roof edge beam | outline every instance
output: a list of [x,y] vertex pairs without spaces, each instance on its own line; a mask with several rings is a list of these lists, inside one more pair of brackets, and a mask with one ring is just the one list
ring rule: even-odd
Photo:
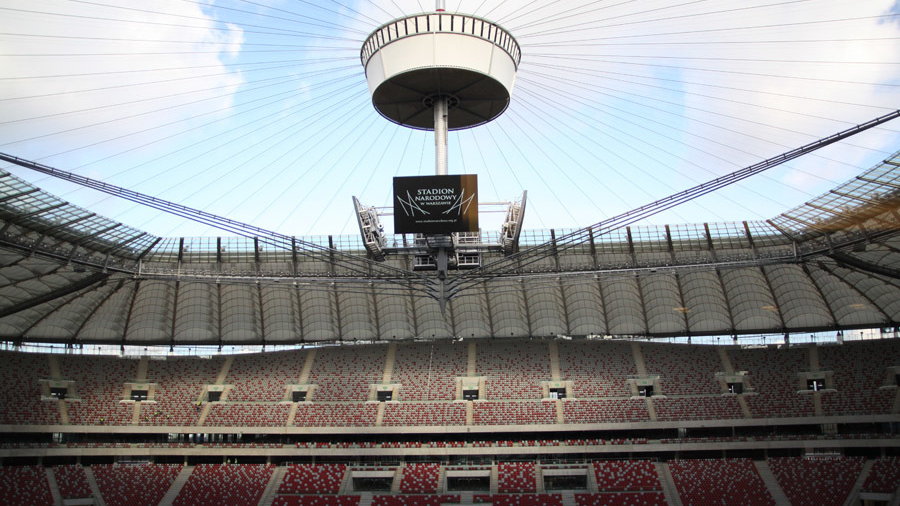
[[0,309],[0,318],[25,310],[84,289],[101,282],[105,281],[110,275],[106,273],[98,272],[84,278],[57,289],[36,297],[18,303],[6,308]]
[[833,259],[839,263],[870,273],[888,277],[896,280],[900,280],[900,270],[895,269],[875,264],[852,255],[836,251],[828,255]]

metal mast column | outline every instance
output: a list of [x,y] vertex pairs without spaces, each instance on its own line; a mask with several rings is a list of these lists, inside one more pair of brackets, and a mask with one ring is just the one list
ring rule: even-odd
[[434,126],[435,148],[435,175],[448,175],[448,121],[449,99],[446,97],[439,97],[434,100]]

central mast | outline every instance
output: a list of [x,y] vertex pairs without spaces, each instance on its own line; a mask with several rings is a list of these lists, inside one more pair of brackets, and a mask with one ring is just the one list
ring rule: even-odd
[[[521,55],[520,47],[514,37],[498,24],[472,15],[446,12],[444,0],[436,0],[435,11],[398,18],[375,29],[363,43],[360,56],[375,109],[387,120],[406,127],[434,132],[435,154],[434,176],[394,177],[394,234],[413,234],[414,269],[435,270],[440,281],[434,297],[443,303],[452,296],[445,281],[448,268],[471,268],[480,265],[481,252],[489,247],[481,243],[478,222],[477,176],[473,174],[449,175],[448,136],[450,131],[470,128],[490,122],[502,114],[508,107]],[[360,230],[370,257],[383,260],[389,250],[375,208],[365,208],[354,198]],[[516,251],[524,203],[524,192],[521,203],[512,203],[501,232],[501,248],[504,253]]]
[[477,126],[491,121],[504,112],[509,104],[521,53],[518,43],[507,30],[494,23],[471,15],[445,12],[443,0],[436,0],[436,12],[419,14],[397,19],[379,27],[365,41],[361,50],[361,58],[375,109],[388,120],[407,127],[435,131],[435,174],[447,174],[447,132]]

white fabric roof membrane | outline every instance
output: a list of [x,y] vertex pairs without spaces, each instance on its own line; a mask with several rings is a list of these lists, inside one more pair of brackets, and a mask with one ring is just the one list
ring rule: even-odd
[[[325,255],[278,249],[244,238],[159,238],[77,208],[0,170],[0,335],[9,340],[125,344],[248,344],[464,337],[468,338],[599,334],[656,336],[719,335],[897,326],[900,319],[900,153],[807,204],[765,221],[625,228],[575,244],[554,248],[549,232],[523,232],[521,250],[543,248],[525,268],[508,268],[514,260],[486,252],[482,270],[453,272],[451,282],[457,291],[444,309],[428,292],[436,287],[433,274],[412,273],[409,255],[391,256],[384,265],[373,262],[370,276],[341,262],[340,255],[366,255],[358,238],[330,238],[338,254],[333,262]],[[406,278],[390,274],[407,271]]]

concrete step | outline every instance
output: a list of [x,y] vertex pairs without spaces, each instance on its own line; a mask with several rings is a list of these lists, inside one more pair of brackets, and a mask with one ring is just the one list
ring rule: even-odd
[[171,486],[160,502],[160,505],[169,505],[173,504],[174,500],[178,495],[186,483],[194,468],[194,466],[184,466],[179,474],[173,482]]
[[760,476],[763,480],[767,488],[778,506],[790,506],[790,503],[783,490],[774,475],[766,460],[762,460],[758,461],[753,461]]
[[277,466],[275,469],[265,489],[262,497],[258,506],[272,506],[275,497],[276,497],[278,489],[283,480],[284,476],[286,473],[287,467],[283,466]]
[[46,467],[45,471],[53,502],[54,506],[60,506],[62,502],[61,494],[58,487],[58,484],[55,478],[55,475],[51,467]]
[[98,506],[106,506],[105,500],[103,498],[94,474],[93,471],[89,466],[85,466],[84,469],[87,478],[88,484],[90,488],[95,499],[94,505]]
[[844,506],[852,506],[858,504],[857,498],[875,462],[873,459],[867,459],[853,487],[844,503]]
[[683,506],[669,468],[666,463],[654,463],[659,477],[663,493],[667,503],[671,506]]

